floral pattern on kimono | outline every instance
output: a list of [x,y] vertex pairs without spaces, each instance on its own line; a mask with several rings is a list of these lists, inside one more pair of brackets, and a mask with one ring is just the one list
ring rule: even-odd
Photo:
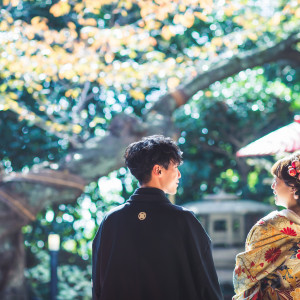
[[274,211],[256,223],[250,231],[247,237],[245,251],[237,255],[236,260],[236,264],[233,276],[234,288],[236,294],[232,300],[257,300],[261,299],[272,300],[300,300],[300,220],[299,216],[288,210],[282,212]]

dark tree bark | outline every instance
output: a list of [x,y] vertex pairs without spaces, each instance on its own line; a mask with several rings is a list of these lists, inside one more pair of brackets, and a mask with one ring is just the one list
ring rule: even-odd
[[[90,139],[74,152],[67,155],[60,163],[57,171],[51,170],[51,166],[36,166],[27,174],[13,174],[2,178],[0,189],[0,252],[1,256],[0,269],[0,299],[15,300],[26,300],[24,277],[24,251],[21,227],[31,222],[35,217],[37,213],[51,203],[69,203],[75,201],[83,190],[84,184],[97,179],[123,166],[123,154],[127,145],[138,140],[143,136],[158,134],[174,137],[177,133],[172,120],[172,114],[177,108],[186,103],[195,94],[200,90],[207,88],[213,83],[233,75],[243,70],[281,59],[289,59],[290,52],[299,60],[298,52],[292,46],[300,39],[300,35],[298,31],[285,40],[268,48],[246,52],[228,59],[222,59],[211,65],[208,71],[202,72],[191,81],[159,99],[153,107],[141,118],[132,115],[120,114],[113,119],[105,137]],[[245,170],[244,164],[240,163]]]

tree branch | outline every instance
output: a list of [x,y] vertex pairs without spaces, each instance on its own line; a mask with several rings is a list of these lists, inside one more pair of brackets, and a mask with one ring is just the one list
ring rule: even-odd
[[287,50],[285,54],[286,54],[286,59],[298,62],[299,64],[300,62],[300,52],[296,50],[291,48],[290,50],[289,48],[288,52]]
[[171,115],[175,109],[187,103],[189,99],[199,91],[209,87],[213,83],[229,77],[243,70],[279,60],[279,59],[288,58],[291,52],[298,61],[299,57],[299,53],[291,48],[293,45],[300,40],[300,31],[297,31],[289,36],[288,38],[270,47],[262,49],[247,51],[234,56],[229,59],[221,59],[217,62],[212,64],[208,70],[204,72],[203,71],[199,72],[199,75],[185,85],[181,86],[175,91],[169,93],[160,98],[150,109],[150,111],[155,111],[164,115]]
[[90,84],[91,85],[89,81],[86,81],[84,84],[84,86],[81,95],[79,99],[79,103],[73,108],[73,115],[74,123],[78,123],[79,117],[80,112],[83,110],[88,100],[90,100],[90,97],[88,97],[88,92],[90,88]]

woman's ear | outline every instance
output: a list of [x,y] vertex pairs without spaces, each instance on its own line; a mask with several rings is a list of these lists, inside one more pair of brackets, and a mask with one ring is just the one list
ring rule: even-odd
[[294,199],[299,199],[299,195],[296,195],[297,189],[294,187],[292,187],[292,192],[294,196]]

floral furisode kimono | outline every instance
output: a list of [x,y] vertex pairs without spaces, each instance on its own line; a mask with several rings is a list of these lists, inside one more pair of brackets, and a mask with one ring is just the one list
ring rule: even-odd
[[257,300],[261,299],[266,300],[287,300],[300,300],[300,218],[297,214],[287,209],[279,212],[274,211],[255,224],[249,233],[246,242],[246,251],[237,255],[236,260],[236,265],[233,276],[235,292],[234,300]]

